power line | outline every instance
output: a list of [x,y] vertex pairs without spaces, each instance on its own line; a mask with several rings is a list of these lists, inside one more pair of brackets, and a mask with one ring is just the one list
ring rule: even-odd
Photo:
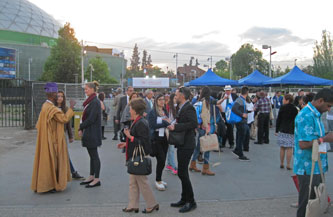
[[[227,56],[211,55],[203,54],[185,53],[174,51],[167,51],[151,49],[142,49],[142,48],[138,50],[144,50],[152,52],[156,52],[169,54],[173,54],[177,53],[183,55],[195,56],[199,56],[212,57],[224,58]],[[84,42],[88,43],[92,43],[96,44],[105,45],[118,48],[129,49],[133,49],[133,47],[122,46],[110,44],[97,42],[87,41]]]

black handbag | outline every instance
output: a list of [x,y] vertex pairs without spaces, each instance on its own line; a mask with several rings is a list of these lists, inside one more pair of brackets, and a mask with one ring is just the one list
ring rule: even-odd
[[174,145],[179,147],[184,146],[185,140],[185,131],[177,132],[173,131],[169,131],[169,141],[168,139],[169,144]]
[[151,160],[150,158],[145,156],[145,153],[143,147],[140,145],[134,149],[132,158],[128,161],[127,166],[127,171],[129,174],[136,175],[150,175],[152,172],[152,165]]

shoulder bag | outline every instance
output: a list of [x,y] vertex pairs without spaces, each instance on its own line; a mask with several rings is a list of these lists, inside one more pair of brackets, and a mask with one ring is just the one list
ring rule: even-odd
[[[324,174],[323,173],[319,150],[318,142],[316,139],[313,143],[312,154],[312,164],[310,181],[309,190],[309,198],[308,203],[306,209],[306,213],[305,217],[319,217],[323,214],[327,212],[329,207],[328,198],[325,182]],[[316,161],[318,161],[318,164],[322,181],[319,185],[314,187],[314,191],[316,195],[315,199],[310,199],[311,192],[312,188],[313,175]]]
[[152,166],[151,159],[145,155],[145,153],[143,147],[140,145],[134,149],[132,158],[128,161],[127,168],[128,166],[127,171],[128,173],[134,175],[150,175],[152,172]]
[[[205,135],[201,137],[200,138],[200,151],[203,152],[218,150],[219,150],[219,145],[217,136],[214,132],[213,134]],[[214,124],[216,128],[216,118],[215,105],[214,108]]]

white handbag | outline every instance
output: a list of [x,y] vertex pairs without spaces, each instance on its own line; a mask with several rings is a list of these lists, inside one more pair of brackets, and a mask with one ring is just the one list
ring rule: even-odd
[[201,137],[200,138],[200,151],[203,152],[212,151],[217,150],[217,151],[219,150],[219,146],[218,139],[216,134],[208,134],[210,135],[205,135]]
[[[325,184],[325,178],[323,173],[321,161],[320,157],[318,141],[316,139],[313,143],[312,154],[312,164],[310,181],[309,190],[309,198],[308,203],[306,209],[306,213],[305,217],[319,217],[323,214],[327,212],[328,212],[329,207],[328,198],[327,192]],[[316,161],[318,161],[322,182],[319,186],[314,186],[314,190],[316,197],[315,199],[310,199],[310,198],[312,187],[313,176],[315,164]]]

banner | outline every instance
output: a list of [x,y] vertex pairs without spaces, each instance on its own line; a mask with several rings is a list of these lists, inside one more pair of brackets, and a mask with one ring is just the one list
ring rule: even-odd
[[133,87],[136,88],[169,88],[169,78],[133,78]]
[[16,51],[15,49],[1,48],[0,46],[0,78],[15,78],[16,76]]

